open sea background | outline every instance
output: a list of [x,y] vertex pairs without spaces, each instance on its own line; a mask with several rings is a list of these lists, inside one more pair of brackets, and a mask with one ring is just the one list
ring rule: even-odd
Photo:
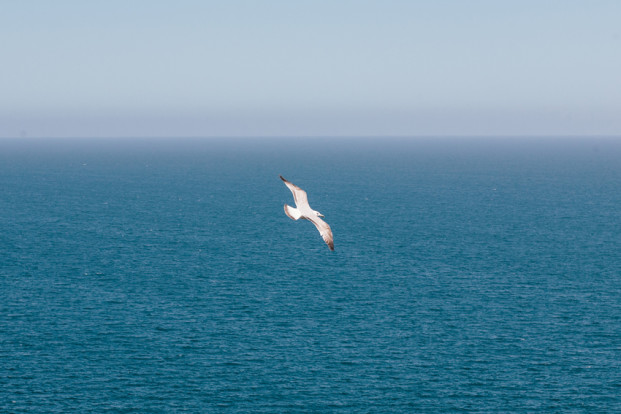
[[[110,412],[481,412],[574,412],[603,413],[621,412],[621,140],[607,139],[256,139],[102,140],[0,140],[0,413]],[[282,207],[294,199],[277,175],[281,174],[307,191],[312,208],[321,211],[334,231],[336,252],[330,252],[311,223],[289,220]]]

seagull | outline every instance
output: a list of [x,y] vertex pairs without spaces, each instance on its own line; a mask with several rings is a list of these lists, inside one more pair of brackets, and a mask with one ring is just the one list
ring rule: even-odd
[[309,205],[306,192],[281,176],[280,177],[285,184],[291,191],[294,197],[296,208],[284,204],[284,210],[287,216],[293,220],[304,219],[311,221],[315,225],[323,239],[331,250],[334,251],[333,235],[330,226],[319,217],[324,217],[321,213],[312,209]]

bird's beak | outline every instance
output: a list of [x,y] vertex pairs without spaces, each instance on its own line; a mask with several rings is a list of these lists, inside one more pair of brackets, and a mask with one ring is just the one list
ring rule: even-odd
[[321,217],[325,217],[323,214],[319,213],[318,216]]

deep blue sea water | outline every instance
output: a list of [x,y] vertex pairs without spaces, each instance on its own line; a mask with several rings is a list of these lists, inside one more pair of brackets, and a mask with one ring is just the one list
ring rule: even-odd
[[[497,412],[621,412],[621,139],[372,139],[270,140],[258,139],[232,140],[0,140],[0,412],[391,412]],[[282,205],[294,203],[279,174],[307,190],[312,207],[322,212],[334,233],[336,252],[330,252],[311,223],[288,219]]]

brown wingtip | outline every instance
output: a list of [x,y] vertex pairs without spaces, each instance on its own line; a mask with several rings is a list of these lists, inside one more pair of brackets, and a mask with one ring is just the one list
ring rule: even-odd
[[334,246],[334,245],[335,244],[331,243],[327,245],[329,246],[327,247],[329,247],[331,251],[335,251]]
[[278,176],[282,179],[280,180],[282,180],[286,182],[288,181],[281,175]]

